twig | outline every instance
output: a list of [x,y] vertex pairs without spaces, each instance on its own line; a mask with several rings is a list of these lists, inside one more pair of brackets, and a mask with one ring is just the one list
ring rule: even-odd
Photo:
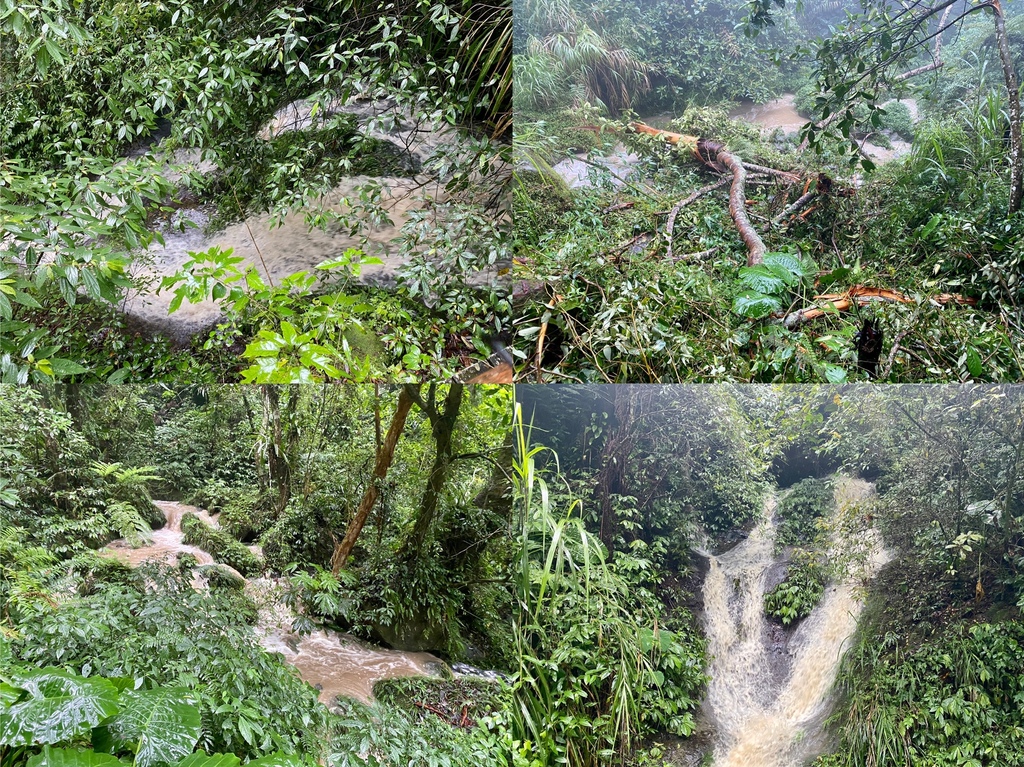
[[697,190],[681,201],[674,206],[669,213],[669,217],[666,226],[666,234],[668,241],[667,258],[672,260],[672,243],[675,219],[678,213],[682,208],[690,204],[702,196],[708,193],[724,186],[730,183],[730,178],[723,178],[716,182],[708,185]]
[[799,175],[794,173],[755,164],[744,161],[741,161],[743,167],[749,171],[771,175],[789,180],[792,183],[797,183],[800,179]]
[[536,378],[538,383],[542,383],[542,362],[544,342],[548,326],[549,321],[546,317],[542,322],[536,346],[535,359]]
[[817,194],[816,190],[806,192],[793,203],[786,208],[773,219],[772,223],[777,225],[790,216],[798,212],[811,202]]
[[909,327],[897,333],[885,366],[878,380],[886,380],[889,376],[895,360],[896,355],[900,348],[900,344],[904,337],[911,331]]
[[719,250],[719,246],[715,246],[706,250],[681,255],[676,257],[674,260],[681,261],[691,261],[700,260],[714,254]]

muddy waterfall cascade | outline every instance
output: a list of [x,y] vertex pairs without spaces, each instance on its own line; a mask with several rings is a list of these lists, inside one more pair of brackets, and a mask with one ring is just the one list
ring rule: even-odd
[[[820,604],[793,631],[787,641],[780,641],[765,617],[764,596],[771,572],[778,562],[775,554],[774,499],[768,501],[763,519],[745,540],[729,551],[711,559],[703,590],[711,676],[705,710],[717,733],[714,767],[796,767],[826,748],[821,725],[829,712],[830,692],[841,659],[854,632],[863,605],[861,582],[873,576],[889,557],[874,529],[857,541],[866,547],[858,572],[828,586]],[[842,480],[836,485],[837,514],[874,493],[870,484],[855,480]],[[849,543],[836,536],[832,543],[837,551]]]

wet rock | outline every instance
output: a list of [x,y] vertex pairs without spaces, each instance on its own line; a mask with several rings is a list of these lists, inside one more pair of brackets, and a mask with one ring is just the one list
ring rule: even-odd
[[497,671],[480,669],[465,663],[456,663],[451,665],[451,671],[457,677],[479,679],[491,682],[496,682],[499,680],[509,681],[509,676]]
[[625,181],[635,170],[640,161],[639,155],[626,149],[623,145],[619,144],[613,149],[612,153],[606,156],[597,156],[592,158],[589,163],[584,161],[585,157],[581,156],[567,158],[552,166],[552,170],[562,178],[570,188],[589,188],[595,186],[591,178],[591,173],[594,169],[593,164],[600,166],[610,172],[611,184],[616,187],[624,185]]
[[430,621],[424,615],[409,618],[393,625],[376,624],[373,628],[383,642],[395,650],[410,652],[423,652],[433,650],[444,646],[444,632]]

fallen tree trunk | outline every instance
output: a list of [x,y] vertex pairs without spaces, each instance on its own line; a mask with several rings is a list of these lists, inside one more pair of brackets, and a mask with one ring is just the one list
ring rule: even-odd
[[749,267],[762,263],[764,254],[767,249],[760,237],[752,226],[746,213],[746,205],[745,188],[746,172],[740,159],[731,153],[723,150],[717,151],[717,159],[724,164],[733,173],[733,181],[731,186],[729,208],[730,214],[740,233],[748,252],[747,262]]
[[[729,208],[730,214],[747,249],[747,264],[751,266],[762,263],[766,247],[757,232],[751,224],[746,212],[745,180],[747,168],[739,157],[725,150],[725,145],[690,135],[675,133],[654,128],[640,122],[635,122],[631,125],[636,132],[661,138],[676,146],[681,145],[691,149],[703,163],[719,171],[727,171],[732,174]],[[796,179],[795,175],[759,166],[754,166],[758,171],[786,175]]]
[[[904,303],[915,303],[915,299],[899,292],[887,289],[873,288],[857,284],[841,294],[827,294],[815,296],[813,300],[828,302],[826,307],[809,307],[792,312],[783,318],[783,326],[790,330],[805,322],[833,313],[846,311],[855,306],[862,306],[875,302]],[[956,294],[943,293],[928,300],[941,304],[955,303],[974,306],[978,301]]]

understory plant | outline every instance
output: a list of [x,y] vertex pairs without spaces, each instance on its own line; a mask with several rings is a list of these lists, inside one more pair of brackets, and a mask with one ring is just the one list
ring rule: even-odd
[[[193,695],[186,688],[148,686],[143,678],[80,676],[52,666],[39,669],[19,670],[0,675],[0,760],[7,767],[113,767],[126,764],[136,767],[238,767],[242,762],[236,754],[208,754],[195,750],[202,731],[202,717]],[[247,761],[254,767],[296,767],[314,762],[297,756],[277,753]]]
[[548,484],[535,462],[543,448],[530,445],[517,404],[518,452],[513,464],[521,534],[517,586],[518,614],[515,627],[520,665],[513,682],[513,763],[523,766],[562,763],[578,767],[624,764],[644,736],[660,730],[685,738],[696,728],[693,716],[705,680],[703,646],[698,637],[671,631],[659,624],[659,605],[653,595],[642,586],[645,562],[622,552],[612,564],[601,541],[586,529],[578,500],[571,500],[564,510],[555,509]]
[[824,592],[825,575],[813,554],[798,549],[789,565],[786,577],[783,581],[765,594],[764,600],[766,613],[770,616],[778,619],[786,626],[810,614],[819,602]]

